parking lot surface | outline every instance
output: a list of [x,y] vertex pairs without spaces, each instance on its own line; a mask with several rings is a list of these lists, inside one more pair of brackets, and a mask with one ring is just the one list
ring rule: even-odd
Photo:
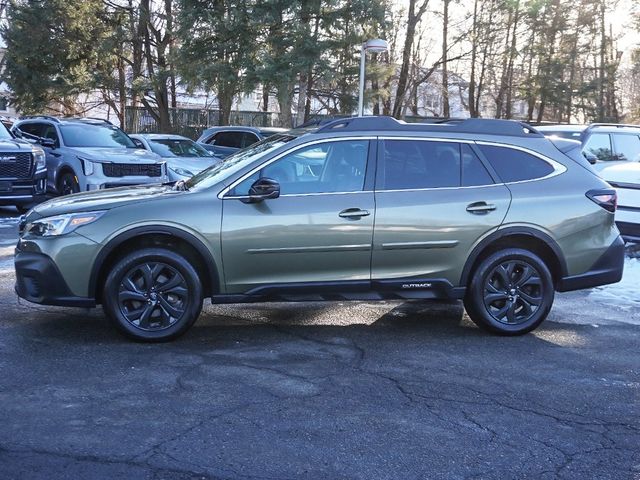
[[[505,338],[488,335],[470,323],[459,303],[339,303],[206,306],[196,326],[182,338],[169,344],[146,345],[130,342],[115,332],[99,309],[89,311],[32,305],[18,300],[13,291],[12,255],[17,233],[15,211],[0,208],[0,425],[0,478],[272,479],[542,478],[640,478],[640,294],[628,282],[616,287],[559,295],[549,318],[537,331],[523,337]],[[638,269],[636,260],[628,260],[630,273]]]

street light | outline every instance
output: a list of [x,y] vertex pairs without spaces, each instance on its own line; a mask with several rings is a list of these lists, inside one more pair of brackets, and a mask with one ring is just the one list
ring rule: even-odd
[[362,44],[361,49],[360,69],[359,88],[358,116],[363,116],[363,108],[365,80],[365,60],[367,52],[374,53],[380,53],[388,50],[388,45],[386,41],[381,39],[372,39]]

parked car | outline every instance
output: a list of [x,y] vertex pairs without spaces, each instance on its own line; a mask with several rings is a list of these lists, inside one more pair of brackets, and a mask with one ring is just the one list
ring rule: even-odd
[[565,154],[535,129],[516,121],[475,119],[429,124],[407,124],[388,117],[361,117],[339,120],[318,128],[275,135],[240,151],[215,166],[173,186],[146,186],[76,195],[72,203],[57,198],[32,209],[22,222],[15,260],[18,296],[35,303],[88,307],[102,304],[110,320],[124,333],[140,341],[165,341],[183,334],[198,318],[204,296],[216,303],[270,301],[424,299],[441,298],[462,299],[470,318],[481,327],[506,336],[527,333],[537,327],[549,315],[555,292],[583,289],[621,280],[625,248],[614,222],[616,192],[589,168]]
[[618,208],[616,214],[616,222],[625,240],[631,242],[640,242],[640,126],[615,124],[593,124],[591,125],[569,125],[547,126],[538,128],[541,132],[552,137],[574,138],[581,142],[584,156],[590,159],[596,171],[618,191]]
[[84,118],[59,118],[47,116],[38,116],[20,120],[14,124],[12,131],[16,136],[39,144],[45,150],[48,175],[47,189],[50,193],[61,195],[100,189],[150,183],[168,183],[166,165],[157,154],[139,149],[123,131],[104,120]]
[[271,127],[226,126],[225,126],[219,126],[206,129],[197,141],[220,158],[224,158],[240,149],[247,147],[274,134],[286,132],[287,130],[283,128]]
[[12,205],[22,212],[45,199],[47,171],[44,151],[40,148],[27,142],[16,139],[0,122],[0,205]]
[[169,181],[173,181],[185,180],[192,177],[203,170],[219,162],[221,159],[205,148],[201,145],[188,138],[179,135],[163,134],[132,134],[130,137],[138,147],[151,151],[159,155],[167,163]]

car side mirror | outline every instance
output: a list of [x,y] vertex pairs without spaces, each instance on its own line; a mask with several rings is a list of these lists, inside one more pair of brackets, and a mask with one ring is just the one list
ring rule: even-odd
[[39,142],[43,147],[52,148],[52,149],[55,148],[56,144],[55,140],[48,138],[41,138],[40,137]]
[[280,184],[274,179],[264,177],[255,181],[249,189],[249,194],[248,203],[258,203],[268,199],[274,199],[280,197]]
[[584,152],[582,152],[583,155],[587,160],[590,164],[596,164],[598,159],[597,156],[591,153],[582,151]]

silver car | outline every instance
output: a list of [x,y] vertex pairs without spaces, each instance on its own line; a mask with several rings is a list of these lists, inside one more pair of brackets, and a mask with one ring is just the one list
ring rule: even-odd
[[160,156],[139,148],[124,132],[107,121],[84,118],[60,118],[45,116],[25,118],[12,126],[12,132],[18,137],[41,145],[46,154],[47,172],[47,189],[49,193],[60,195],[115,187],[168,182],[167,167]]
[[187,180],[203,170],[222,160],[217,156],[189,138],[177,135],[167,134],[132,134],[130,136],[138,147],[151,151],[161,156],[166,163],[168,168],[169,181]]

